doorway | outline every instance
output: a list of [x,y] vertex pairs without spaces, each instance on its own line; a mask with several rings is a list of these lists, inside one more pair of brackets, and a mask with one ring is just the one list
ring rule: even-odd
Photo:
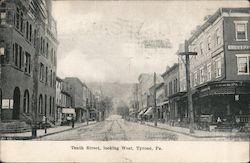
[[13,99],[14,100],[13,103],[13,113],[12,117],[14,120],[18,120],[19,119],[20,111],[20,90],[17,86],[14,90],[14,94]]

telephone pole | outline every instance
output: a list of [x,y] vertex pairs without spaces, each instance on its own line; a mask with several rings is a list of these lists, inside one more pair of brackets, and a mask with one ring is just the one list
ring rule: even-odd
[[192,96],[190,82],[190,60],[189,56],[192,55],[197,55],[197,53],[195,52],[189,52],[188,46],[188,42],[189,41],[185,40],[185,52],[181,53],[178,54],[181,55],[185,55],[186,64],[185,62],[186,70],[186,75],[187,91],[188,104],[189,120],[189,127],[190,133],[194,133],[194,118],[193,107]]
[[154,71],[154,91],[153,95],[154,107],[153,105],[154,111],[153,109],[154,113],[154,126],[157,126],[157,117],[158,119],[157,115],[156,102],[156,74]]

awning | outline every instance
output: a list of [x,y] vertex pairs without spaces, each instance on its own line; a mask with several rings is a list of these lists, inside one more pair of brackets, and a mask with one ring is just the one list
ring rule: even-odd
[[139,116],[143,114],[146,110],[147,109],[144,109],[140,111],[138,115]]
[[73,108],[62,108],[62,113],[69,114],[75,114],[75,109]]
[[165,102],[158,103],[157,106],[162,106],[169,103],[169,101],[163,101]]
[[153,113],[153,108],[151,107],[143,114],[146,115],[152,115]]

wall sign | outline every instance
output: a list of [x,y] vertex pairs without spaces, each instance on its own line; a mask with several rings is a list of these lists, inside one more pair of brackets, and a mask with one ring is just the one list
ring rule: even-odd
[[248,45],[228,45],[228,50],[250,50],[250,46]]
[[2,109],[13,109],[13,99],[3,99],[2,102]]

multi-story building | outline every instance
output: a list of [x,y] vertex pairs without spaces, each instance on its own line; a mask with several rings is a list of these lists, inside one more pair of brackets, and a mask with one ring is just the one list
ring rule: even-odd
[[83,122],[87,120],[88,117],[89,119],[88,111],[86,107],[87,91],[87,87],[82,81],[75,77],[66,77],[64,80],[64,82],[68,84],[70,88],[70,93],[72,100],[72,106],[75,110],[76,116],[76,121],[79,122]]
[[62,120],[62,115],[64,111],[68,108],[72,110],[71,107],[71,101],[70,88],[68,87],[68,83],[64,82],[64,80],[59,78],[60,77],[56,77],[56,110],[55,119],[58,124],[61,124]]
[[162,75],[163,79],[164,79],[165,95],[165,102],[169,105],[165,106],[167,107],[167,111],[166,113],[168,114],[166,118],[167,121],[171,120],[172,121],[181,121],[187,117],[187,109],[184,103],[184,107],[183,107],[181,99],[184,97],[182,96],[186,93],[180,91],[180,85],[179,83],[180,79],[180,75],[179,71],[180,67],[179,64],[174,64],[173,66],[168,68]]
[[[250,40],[250,27],[249,23],[250,17],[250,8],[220,8],[201,26],[196,30],[188,41],[189,51],[197,52],[198,55],[191,58],[190,62],[191,76],[191,85],[193,92],[193,100],[195,115],[197,121],[202,120],[198,117],[204,117],[203,115],[211,115],[210,121],[216,121],[219,117],[224,122],[249,122],[250,98]],[[182,86],[186,84],[181,83]],[[183,88],[185,91],[185,86]]]
[[[145,74],[140,74],[138,79],[139,83],[138,90],[139,106],[139,110],[146,109],[148,105],[149,88],[153,86],[154,82],[154,74],[152,73],[153,74],[149,74],[143,73]],[[158,83],[162,82],[162,79],[160,75],[158,73],[156,76],[156,83]]]
[[43,115],[47,116],[49,122],[54,122],[55,120],[56,72],[56,53],[58,44],[57,37],[57,30],[56,23],[51,12],[52,7],[51,0],[42,1],[44,0],[14,0],[16,1],[6,0],[0,2],[0,56],[1,62],[0,69],[1,73],[0,88],[2,105],[1,106],[1,117],[2,121],[8,120],[31,121],[35,118],[38,122],[41,121]]

